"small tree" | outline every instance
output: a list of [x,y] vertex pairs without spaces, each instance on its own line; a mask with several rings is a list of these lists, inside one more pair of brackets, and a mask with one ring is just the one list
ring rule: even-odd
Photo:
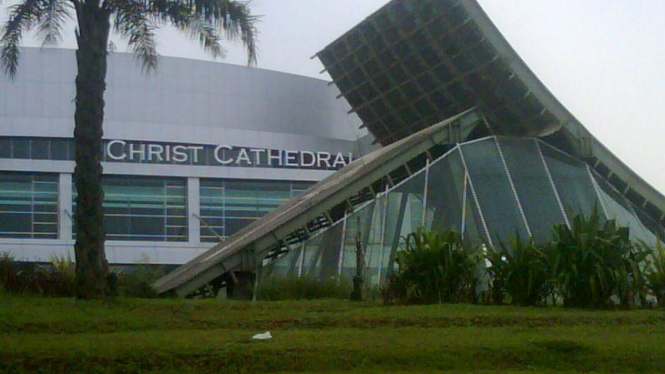
[[77,203],[75,217],[77,232],[75,248],[76,270],[76,297],[85,299],[104,297],[108,268],[104,248],[105,234],[103,225],[102,150],[105,80],[106,76],[109,35],[112,29],[126,39],[146,70],[156,69],[158,62],[155,33],[159,26],[170,24],[199,41],[202,46],[215,57],[223,56],[222,37],[241,41],[246,47],[249,65],[256,62],[256,20],[246,3],[232,0],[23,0],[11,8],[9,19],[2,29],[0,40],[0,61],[6,73],[12,78],[16,76],[20,54],[19,46],[25,31],[36,27],[45,45],[59,42],[65,23],[75,17],[78,48],[76,55],[78,71],[76,79],[75,120],[74,141],[75,147]]
[[362,291],[364,275],[364,263],[365,251],[362,243],[362,239],[360,227],[360,218],[358,215],[357,220],[357,230],[355,238],[356,254],[356,274],[353,279],[353,290],[351,294],[351,300],[356,301],[362,301]]

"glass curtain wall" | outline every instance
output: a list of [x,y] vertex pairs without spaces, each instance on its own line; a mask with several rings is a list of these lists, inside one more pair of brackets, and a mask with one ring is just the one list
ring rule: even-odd
[[507,241],[518,233],[523,238],[533,237],[537,243],[550,241],[554,224],[568,224],[573,216],[580,212],[588,215],[597,207],[602,215],[630,228],[633,239],[654,243],[657,236],[663,235],[663,228],[634,206],[603,179],[591,171],[586,164],[538,140],[520,138],[490,137],[481,140],[459,145],[404,181],[348,215],[341,220],[275,261],[272,276],[297,275],[305,274],[322,280],[334,278],[351,280],[356,272],[356,242],[358,235],[365,250],[365,281],[368,286],[380,286],[394,267],[395,252],[402,246],[405,236],[423,226],[431,230],[441,231],[451,228],[462,232],[466,241],[473,244],[498,245],[499,241]]
[[[104,175],[103,180],[105,194],[104,199],[104,221],[107,240],[130,241],[185,242],[188,238],[187,195],[186,179],[166,178],[118,176]],[[76,190],[73,184],[73,212],[76,208]],[[76,227],[72,235],[76,235]]]
[[58,176],[54,174],[40,174],[1,172],[0,177],[0,238],[43,239],[58,239]]
[[313,184],[306,182],[264,181],[230,180],[222,180],[202,179],[200,182],[201,242],[218,242],[226,239],[254,221],[276,208],[285,202],[307,190]]

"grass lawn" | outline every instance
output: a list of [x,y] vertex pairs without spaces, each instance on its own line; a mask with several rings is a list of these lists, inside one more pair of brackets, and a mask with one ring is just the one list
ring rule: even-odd
[[[77,301],[65,299],[19,298],[0,294],[0,373],[42,372],[53,373],[272,373],[288,372],[415,373],[464,372],[487,373],[665,372],[665,310],[621,312],[455,305],[403,307],[386,307],[372,303],[353,304],[345,301],[279,302],[259,303],[177,300],[119,300],[106,303]],[[275,338],[265,342],[252,341],[252,335],[270,330]]]

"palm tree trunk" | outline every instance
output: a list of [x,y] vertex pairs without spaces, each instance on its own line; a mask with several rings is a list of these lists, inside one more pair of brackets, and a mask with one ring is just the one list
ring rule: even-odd
[[107,68],[107,47],[110,25],[109,13],[101,8],[98,1],[87,1],[82,3],[77,10],[78,18],[78,28],[77,39],[78,43],[77,60],[75,127],[74,135],[76,159],[75,181],[77,192],[75,217],[77,232],[75,248],[76,264],[76,297],[82,299],[99,299],[105,296],[108,267],[104,249],[105,233],[103,225],[103,202],[104,194],[102,184],[102,147],[105,81]]

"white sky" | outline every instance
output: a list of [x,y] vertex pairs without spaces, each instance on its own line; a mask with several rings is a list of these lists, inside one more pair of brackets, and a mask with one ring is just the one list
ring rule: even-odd
[[[662,145],[665,140],[665,44],[665,0],[479,0],[497,26],[536,74],[554,94],[587,128],[625,162],[659,190],[665,192],[665,153]],[[252,5],[255,14],[261,14],[259,67],[274,70],[327,79],[319,74],[323,67],[318,60],[309,60],[313,55],[389,0],[253,0]],[[160,53],[169,56],[209,59],[196,44],[169,28],[160,32]],[[230,45],[226,62],[244,64],[245,58],[241,49]],[[74,38],[70,33],[61,46],[75,48]],[[24,45],[36,45],[28,37]],[[0,21],[4,21],[7,15],[0,13]],[[115,42],[123,50],[122,42]],[[3,6],[11,2],[5,0]]]

